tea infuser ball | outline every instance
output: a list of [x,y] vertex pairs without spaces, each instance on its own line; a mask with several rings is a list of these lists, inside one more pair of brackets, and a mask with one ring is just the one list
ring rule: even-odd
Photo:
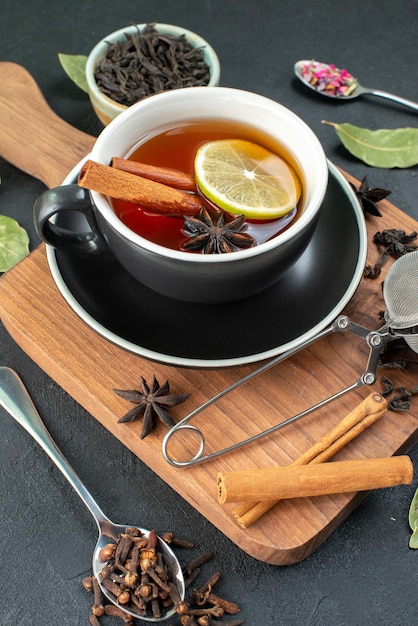
[[387,308],[385,316],[388,327],[396,334],[403,336],[407,344],[416,352],[418,352],[418,250],[407,253],[398,259],[389,270],[383,285],[383,291],[385,303]]

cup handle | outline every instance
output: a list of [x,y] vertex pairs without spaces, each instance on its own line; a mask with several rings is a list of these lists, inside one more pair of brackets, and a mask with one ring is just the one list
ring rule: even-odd
[[[98,254],[109,253],[109,248],[98,227],[89,191],[74,184],[56,187],[45,191],[36,201],[34,207],[34,220],[36,229],[41,239],[46,243],[56,248],[79,253]],[[65,225],[65,219],[61,220],[62,223],[54,223],[52,217],[74,211],[78,211],[85,219],[76,220],[80,223],[80,230],[75,230],[73,222],[68,229]]]

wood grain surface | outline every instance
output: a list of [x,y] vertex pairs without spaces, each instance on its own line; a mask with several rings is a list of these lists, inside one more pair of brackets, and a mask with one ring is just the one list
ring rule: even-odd
[[[217,473],[289,464],[328,431],[370,393],[370,387],[361,388],[273,434],[230,454],[187,469],[174,468],[161,455],[161,444],[165,431],[162,424],[145,440],[140,439],[141,423],[118,424],[118,420],[131,406],[114,393],[113,389],[137,388],[141,374],[149,381],[154,373],[161,382],[169,378],[172,393],[191,392],[191,398],[171,411],[177,421],[223,388],[254,369],[254,365],[215,370],[176,368],[155,363],[120,349],[92,331],[64,301],[52,278],[47,261],[45,247],[41,245],[0,280],[0,314],[6,329],[27,354],[93,416],[221,531],[254,558],[277,565],[296,563],[311,554],[365,496],[365,492],[283,500],[247,530],[238,527],[231,513],[233,505],[219,505],[217,501]],[[204,432],[209,453],[251,436],[284,420],[356,381],[366,366],[368,349],[364,341],[336,332],[244,385],[197,416],[193,422]],[[3,121],[0,136],[0,154],[17,166],[51,186],[56,186],[91,148],[94,139],[72,128],[53,115],[27,71],[18,72],[7,63],[0,63],[0,117]],[[411,412],[389,412],[336,455],[337,460],[384,457],[407,451],[418,440],[418,418]],[[380,326],[379,312],[385,308],[380,284],[385,272],[377,281],[364,279],[344,312],[354,321],[375,331]],[[380,203],[384,217],[368,219],[370,263],[376,261],[377,253],[371,239],[377,230],[400,227],[409,232],[416,229],[416,222],[387,201]],[[29,163],[19,149],[19,138],[31,123],[48,135],[35,144]],[[7,100],[4,82],[8,72],[16,90],[20,85],[21,115],[10,111],[16,104]],[[412,371],[384,370],[397,385],[412,386],[415,382]],[[196,441],[183,437],[171,443],[176,454],[193,454]],[[32,89],[35,112],[32,117],[25,91]],[[26,124],[17,128],[22,114],[26,116]],[[9,136],[4,129],[8,126],[14,130]]]

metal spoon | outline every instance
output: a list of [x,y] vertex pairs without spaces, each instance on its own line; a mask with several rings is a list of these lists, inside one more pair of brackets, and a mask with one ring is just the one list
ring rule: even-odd
[[294,71],[296,76],[303,84],[319,94],[324,96],[342,101],[349,100],[365,95],[372,95],[384,98],[399,103],[416,111],[418,111],[418,103],[406,99],[381,90],[367,88],[360,85],[355,77],[354,80],[353,89],[347,94],[335,94],[331,92],[320,89],[310,83],[303,75],[303,69],[313,63],[314,63],[324,69],[330,68],[330,65],[320,62],[316,62],[305,60],[301,60],[294,64]]
[[[90,511],[96,522],[99,532],[98,540],[93,554],[92,565],[93,572],[99,582],[103,593],[110,602],[117,604],[115,597],[101,584],[100,573],[104,565],[99,559],[99,552],[107,543],[114,543],[120,534],[126,532],[127,528],[132,528],[132,525],[123,525],[115,524],[106,517],[53,440],[42,421],[22,381],[15,371],[7,367],[0,366],[0,405],[32,436],[48,455],[67,479]],[[185,589],[184,580],[180,564],[172,550],[162,539],[158,538],[159,543],[158,547],[168,568],[172,582],[176,585],[181,599],[184,599]],[[162,613],[161,617],[157,618],[149,614],[141,615],[130,606],[124,605],[118,605],[125,611],[136,618],[152,622],[158,622],[168,618],[175,613],[174,607]],[[147,538],[150,531],[139,527],[142,534]]]

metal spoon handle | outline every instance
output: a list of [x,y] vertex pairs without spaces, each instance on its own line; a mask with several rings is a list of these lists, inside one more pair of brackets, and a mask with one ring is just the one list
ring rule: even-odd
[[73,487],[93,516],[100,531],[103,522],[107,522],[108,518],[104,514],[57,446],[44,425],[22,381],[15,371],[5,366],[0,366],[0,406],[4,408],[35,440],[43,449]]
[[412,109],[418,112],[418,103],[409,100],[384,91],[374,89],[370,89],[365,87],[361,87],[357,90],[357,94],[372,95],[390,100],[396,102]]

